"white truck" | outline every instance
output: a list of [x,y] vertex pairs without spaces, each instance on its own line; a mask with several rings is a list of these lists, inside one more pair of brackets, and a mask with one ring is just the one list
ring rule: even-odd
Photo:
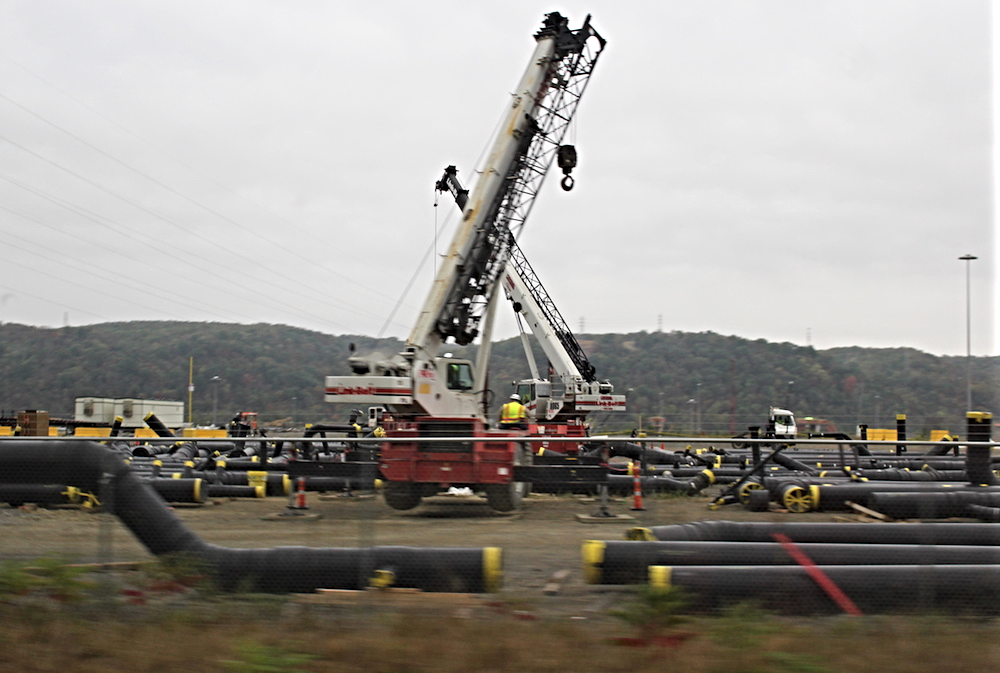
[[769,412],[767,429],[764,436],[771,436],[778,439],[792,440],[796,438],[797,428],[794,416],[792,412],[788,410],[775,407],[770,407]]

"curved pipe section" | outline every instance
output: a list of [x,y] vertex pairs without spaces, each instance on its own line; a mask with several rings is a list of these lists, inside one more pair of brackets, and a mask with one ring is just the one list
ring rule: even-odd
[[194,535],[148,484],[133,473],[117,454],[100,444],[87,441],[47,441],[15,440],[0,442],[0,469],[8,482],[26,484],[62,483],[98,494],[105,506],[155,555],[190,553],[203,561],[222,590],[253,590],[272,593],[309,592],[320,588],[343,589],[363,589],[376,577],[393,586],[415,588],[427,591],[482,592],[499,590],[502,574],[502,552],[496,548],[415,548],[391,546],[352,549],[340,548],[277,547],[266,549],[232,549],[209,544]]

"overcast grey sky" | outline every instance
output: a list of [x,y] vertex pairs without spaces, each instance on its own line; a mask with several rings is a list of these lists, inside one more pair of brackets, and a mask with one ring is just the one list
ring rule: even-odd
[[[456,164],[467,184],[527,60],[544,13],[559,10],[578,28],[588,13],[607,42],[570,134],[580,153],[576,190],[564,194],[550,175],[521,237],[521,246],[571,327],[588,332],[707,331],[815,346],[913,347],[937,354],[965,354],[965,264],[956,258],[972,253],[973,354],[995,354],[991,78],[991,11],[987,0],[690,0],[557,2],[384,2],[274,1],[0,0],[0,321],[55,326],[126,320],[172,320],[283,323],[336,334],[407,335],[433,277],[432,264],[420,262],[435,243],[443,253],[453,232],[454,206],[444,198],[435,210],[432,186],[446,164]],[[504,309],[498,337],[512,336],[514,325]],[[413,277],[413,286],[387,322]]]

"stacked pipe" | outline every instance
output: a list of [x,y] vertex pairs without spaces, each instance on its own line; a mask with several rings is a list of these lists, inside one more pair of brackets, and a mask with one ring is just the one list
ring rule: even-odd
[[871,524],[827,523],[789,523],[710,521],[630,530],[625,541],[587,541],[582,549],[585,578],[591,584],[646,584],[683,589],[692,609],[716,609],[735,602],[752,600],[771,610],[792,614],[892,612],[902,610],[936,610],[1000,614],[1000,527],[979,523]]
[[275,593],[312,591],[319,588],[362,589],[372,583],[430,591],[481,592],[498,590],[502,579],[502,552],[497,548],[419,548],[388,546],[353,549],[333,548],[279,547],[267,549],[231,549],[205,543],[192,532],[144,480],[130,470],[119,454],[94,441],[35,441],[13,440],[0,443],[0,472],[14,484],[66,483],[84,491],[99,493],[103,504],[155,555],[188,554],[202,562],[221,590],[252,590]]
[[[798,513],[819,510],[846,510],[854,502],[894,518],[941,518],[968,516],[992,521],[1000,519],[1000,481],[994,473],[989,445],[992,414],[970,411],[967,415],[967,437],[970,444],[966,449],[964,464],[953,460],[936,459],[932,461],[906,460],[907,465],[920,465],[924,468],[919,471],[886,467],[850,471],[840,475],[824,475],[823,481],[802,477],[792,480],[761,480],[773,498],[789,511]],[[767,509],[762,495],[754,494],[744,501],[751,510]],[[897,466],[905,461],[896,459]],[[963,465],[965,470],[953,469]]]

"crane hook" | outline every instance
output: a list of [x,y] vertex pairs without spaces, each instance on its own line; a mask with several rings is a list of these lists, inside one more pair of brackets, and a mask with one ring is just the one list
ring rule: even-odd
[[577,153],[574,145],[562,145],[558,147],[557,156],[557,161],[564,174],[564,176],[560,183],[563,191],[571,191],[575,183],[570,174],[572,170],[577,164]]

